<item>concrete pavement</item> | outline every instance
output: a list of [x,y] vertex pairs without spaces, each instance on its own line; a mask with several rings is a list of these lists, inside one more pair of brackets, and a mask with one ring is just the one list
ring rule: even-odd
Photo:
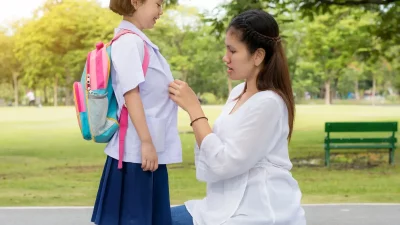
[[[400,225],[400,204],[330,204],[324,205],[315,204],[306,205],[303,206],[306,212],[307,221],[307,225]],[[4,207],[0,209],[0,225],[93,225],[90,221],[92,211],[92,207]]]

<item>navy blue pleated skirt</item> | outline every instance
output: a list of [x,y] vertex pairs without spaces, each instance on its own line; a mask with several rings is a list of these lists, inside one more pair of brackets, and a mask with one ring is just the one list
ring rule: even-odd
[[106,160],[95,203],[91,221],[98,225],[171,225],[171,213],[169,195],[168,174],[166,165],[160,165],[155,172],[143,171],[140,164],[124,162],[121,170],[118,169],[118,160],[112,158],[108,156]]

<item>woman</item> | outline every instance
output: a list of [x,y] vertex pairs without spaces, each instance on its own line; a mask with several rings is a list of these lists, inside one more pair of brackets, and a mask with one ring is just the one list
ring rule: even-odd
[[227,66],[227,71],[231,80],[245,80],[245,82],[237,86],[232,90],[219,118],[215,122],[212,131],[195,94],[187,84],[178,80],[171,83],[169,89],[171,99],[188,112],[197,143],[195,150],[196,175],[198,180],[207,182],[207,196],[202,200],[187,201],[184,206],[172,207],[172,225],[179,225],[294,225],[306,225],[304,211],[301,206],[301,193],[297,183],[289,171],[292,167],[288,152],[288,143],[292,135],[294,115],[294,102],[288,67],[280,37],[278,25],[272,16],[262,10],[250,10],[239,15],[232,20],[227,30],[225,42],[227,51],[223,59]]

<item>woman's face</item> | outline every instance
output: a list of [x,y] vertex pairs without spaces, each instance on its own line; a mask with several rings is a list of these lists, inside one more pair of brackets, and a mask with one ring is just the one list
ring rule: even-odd
[[226,34],[225,41],[226,48],[226,52],[222,60],[226,63],[228,75],[232,80],[244,80],[255,74],[256,66],[253,57],[250,53],[245,43],[243,43],[240,39],[239,33],[233,29],[229,29]]

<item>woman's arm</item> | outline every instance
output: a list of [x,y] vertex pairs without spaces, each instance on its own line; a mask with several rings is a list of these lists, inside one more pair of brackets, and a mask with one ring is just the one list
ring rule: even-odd
[[170,97],[175,102],[186,111],[188,112],[197,143],[200,146],[203,140],[208,134],[212,133],[212,130],[207,119],[201,117],[206,117],[203,111],[196,95],[190,87],[186,83],[179,80],[175,80],[175,81],[171,83],[169,87]]
[[[206,117],[201,107],[200,103],[198,104],[194,104],[190,109],[189,107],[188,112],[190,119],[190,121],[194,121],[199,118],[203,119],[201,119],[193,123],[192,128],[196,138],[196,142],[200,147],[203,140],[208,134],[212,133],[212,129],[210,125],[209,124],[208,120],[201,117]],[[229,96],[227,101],[234,96],[243,90],[244,84],[245,83],[242,83],[232,90],[232,91]]]
[[250,170],[276,146],[282,136],[282,129],[280,119],[282,117],[281,110],[281,105],[274,99],[271,98],[267,99],[262,99],[256,102],[253,102],[251,107],[247,107],[245,112],[241,112],[241,115],[235,115],[235,120],[229,129],[223,130],[225,136],[223,140],[217,135],[213,133],[206,136],[203,140],[199,150],[197,153],[196,170],[197,179],[207,182],[215,182],[231,178],[244,173]]
[[[223,132],[227,132],[226,136],[223,141],[219,136],[212,132],[207,120],[201,119],[193,123],[193,130],[200,149],[196,154],[196,174],[198,179],[207,182],[214,182],[230,178],[242,174],[250,169],[267,154],[276,144],[281,136],[282,128],[280,125],[280,119],[282,116],[282,106],[277,100],[272,97],[262,96],[258,99],[239,117],[237,116],[232,128]],[[204,115],[196,96],[190,87],[185,83],[181,81],[176,81],[170,84],[170,97],[181,107],[189,113],[191,121]]]
[[202,117],[206,117],[199,103],[199,106],[194,108],[189,112],[188,113],[191,121],[193,122],[192,127],[198,146],[201,146],[201,144],[205,137],[211,133],[212,133],[212,130],[209,124],[208,119]]

